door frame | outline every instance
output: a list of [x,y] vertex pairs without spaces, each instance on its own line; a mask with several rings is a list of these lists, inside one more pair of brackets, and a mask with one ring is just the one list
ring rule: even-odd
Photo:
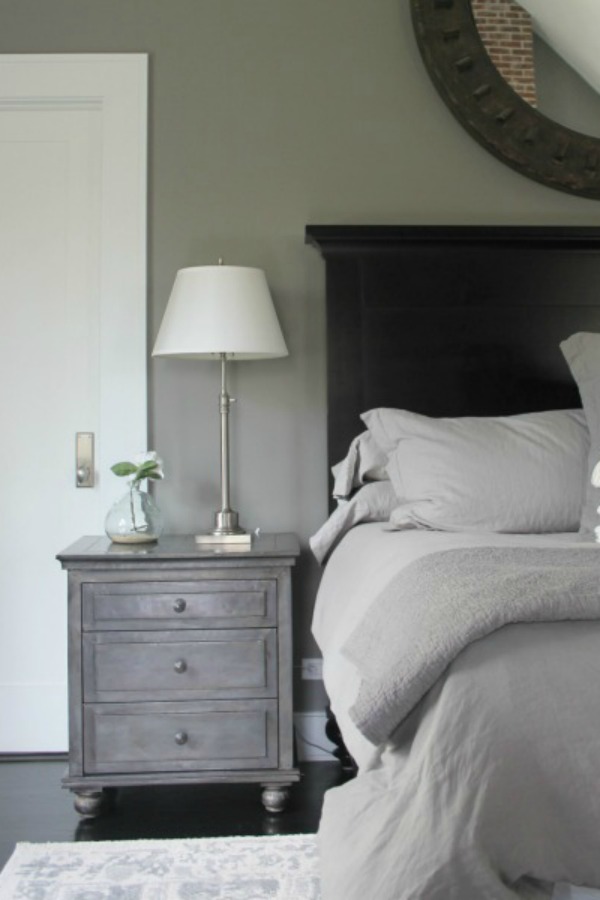
[[[103,375],[100,391],[99,444],[96,459],[96,475],[102,506],[107,509],[123,488],[108,472],[111,464],[139,450],[145,450],[148,435],[147,360],[147,160],[148,82],[148,55],[141,53],[125,54],[0,54],[0,109],[51,110],[87,109],[100,111],[102,115],[102,195],[100,281],[101,286],[100,369]],[[24,67],[30,72],[40,66],[40,90],[32,97]],[[144,446],[131,447],[131,432],[143,436]],[[128,252],[121,252],[125,240]],[[110,421],[110,435],[104,426]]]
[[[99,327],[99,410],[95,465],[95,486],[100,510],[106,510],[123,490],[123,483],[110,472],[110,465],[147,448],[148,428],[147,375],[147,174],[148,54],[0,54],[0,116],[4,111],[55,112],[84,111],[99,112],[100,187],[101,207],[98,224],[98,298],[101,311]],[[43,679],[28,681],[26,673],[16,672],[0,684],[0,752],[19,753],[65,751],[67,743],[66,651],[63,675],[49,659]],[[52,631],[43,637],[55,650],[64,637],[67,601],[66,581],[56,561],[56,583],[48,577],[39,602],[56,609]],[[34,607],[14,621],[16,626],[1,639],[27,642],[27,622],[36,622]],[[34,543],[21,551],[19,565],[34,565]],[[73,487],[75,491],[75,438],[73,434]],[[101,519],[93,528],[96,533],[102,526]]]

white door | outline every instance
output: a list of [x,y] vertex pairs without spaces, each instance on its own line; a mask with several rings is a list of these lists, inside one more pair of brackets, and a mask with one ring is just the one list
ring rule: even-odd
[[[135,55],[0,55],[0,752],[65,751],[67,744],[66,576],[54,556],[83,534],[102,534],[106,509],[125,488],[110,471],[111,464],[147,448],[146,366],[146,170],[147,56]],[[94,487],[76,487],[76,432],[93,432],[95,440]]]

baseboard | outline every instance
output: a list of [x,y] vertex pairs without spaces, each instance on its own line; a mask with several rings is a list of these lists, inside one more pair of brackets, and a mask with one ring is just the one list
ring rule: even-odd
[[313,762],[318,761],[327,762],[336,761],[333,752],[335,746],[327,737],[325,733],[325,727],[327,719],[325,711],[310,711],[306,712],[295,712],[294,717],[297,755],[299,762]]
[[37,762],[68,761],[68,753],[64,752],[0,752],[0,763],[13,762]]
[[600,897],[600,890],[596,889],[570,886],[565,884],[560,884],[555,887],[552,900],[598,900]]

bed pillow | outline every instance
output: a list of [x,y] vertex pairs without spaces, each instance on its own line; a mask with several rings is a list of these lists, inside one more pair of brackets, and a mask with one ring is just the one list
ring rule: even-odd
[[388,480],[369,484],[359,489],[352,499],[341,504],[332,514],[315,535],[311,537],[309,541],[312,551],[319,563],[323,564],[333,549],[345,534],[354,526],[366,522],[388,522],[393,509],[399,504],[392,483]]
[[583,410],[563,410],[494,418],[476,417],[436,419],[401,410],[376,409],[362,416],[380,446],[390,448],[388,470],[399,504],[390,517],[392,525],[399,528],[422,527],[443,530],[522,533],[564,532],[578,530],[585,484],[589,449],[589,438]]
[[590,448],[586,472],[586,489],[579,531],[585,534],[591,534],[595,526],[600,524],[600,519],[597,508],[600,503],[600,490],[591,484],[591,471],[600,459],[600,334],[580,332],[563,341],[560,346],[578,387],[590,434]]
[[333,495],[336,499],[347,499],[361,486],[371,481],[389,480],[386,468],[388,458],[379,448],[369,430],[363,432],[354,439],[344,460],[332,467],[332,473],[334,478]]

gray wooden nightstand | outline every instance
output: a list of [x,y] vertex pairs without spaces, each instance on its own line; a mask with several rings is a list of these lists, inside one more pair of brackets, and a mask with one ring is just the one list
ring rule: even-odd
[[83,816],[95,816],[102,807],[106,789],[129,785],[217,782],[255,782],[262,785],[262,802],[271,813],[284,810],[291,785],[301,777],[293,764],[291,570],[299,553],[298,539],[289,533],[256,537],[248,549],[198,547],[192,536],[166,536],[154,545],[115,545],[106,538],[84,537],[57,556],[68,573],[69,635],[69,768],[62,784],[75,792],[75,809]]

